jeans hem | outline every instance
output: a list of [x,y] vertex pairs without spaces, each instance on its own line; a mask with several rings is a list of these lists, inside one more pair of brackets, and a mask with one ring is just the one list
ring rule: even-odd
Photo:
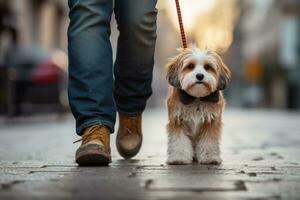
[[83,134],[81,134],[84,129],[90,126],[97,124],[99,124],[107,126],[110,130],[111,133],[115,132],[114,131],[114,127],[113,123],[110,122],[105,120],[91,120],[93,121],[88,121],[84,123],[78,127],[77,126],[76,131],[77,135],[81,136]]
[[143,110],[130,112],[119,110],[117,111],[120,113],[126,116],[133,117],[140,115],[143,113],[144,109]]

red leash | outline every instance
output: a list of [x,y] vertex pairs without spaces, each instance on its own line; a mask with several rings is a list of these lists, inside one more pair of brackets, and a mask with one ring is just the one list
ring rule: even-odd
[[183,25],[181,12],[179,2],[179,0],[175,0],[176,4],[177,13],[178,17],[179,26],[180,28],[181,36],[183,47],[183,48],[187,48],[187,43],[184,29]]

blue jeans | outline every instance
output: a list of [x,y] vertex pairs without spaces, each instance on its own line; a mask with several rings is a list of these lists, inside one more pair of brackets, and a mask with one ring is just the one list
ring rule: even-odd
[[[112,0],[69,0],[69,14],[70,22],[68,30],[69,81],[68,84],[68,91],[70,107],[76,121],[76,134],[81,135],[84,128],[96,124],[102,124],[108,126],[113,133],[116,116],[116,111],[130,116],[141,114],[145,108],[147,99],[151,96],[152,92],[151,85],[154,60],[154,53],[156,37],[156,18],[157,14],[156,5],[156,0],[115,0],[114,9]],[[109,39],[110,35],[110,23],[113,10],[114,10],[120,34],[118,40],[116,60],[113,68],[112,53],[112,47]]]

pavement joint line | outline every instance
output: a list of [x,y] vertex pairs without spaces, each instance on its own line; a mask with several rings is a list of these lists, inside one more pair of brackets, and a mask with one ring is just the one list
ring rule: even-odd
[[42,173],[82,173],[82,171],[77,170],[79,171],[72,171],[58,170],[57,171],[53,170],[46,170],[44,171],[38,170],[36,171],[30,171],[26,174]]
[[14,185],[19,184],[25,182],[24,180],[13,180],[13,181],[6,183],[2,183],[1,186],[1,190],[10,190]]
[[152,179],[146,179],[143,186],[146,190],[151,191],[156,191],[183,192],[198,192],[196,193],[203,192],[219,192],[238,191],[247,191],[247,188],[244,180],[238,180],[234,181],[234,187],[232,188],[222,188],[218,187],[214,188],[207,188],[203,187],[197,188],[191,188],[173,187],[155,187],[151,186],[153,185],[155,181]]
[[69,168],[78,167],[78,165],[44,165],[39,168],[51,168],[49,167],[57,168],[55,167]]
[[153,188],[149,187],[151,188],[145,188],[149,191],[160,191],[177,192],[194,192],[198,193],[205,192],[221,192],[238,191],[247,191],[247,189],[241,188],[208,188],[184,188],[174,187],[170,188],[166,187],[162,188]]

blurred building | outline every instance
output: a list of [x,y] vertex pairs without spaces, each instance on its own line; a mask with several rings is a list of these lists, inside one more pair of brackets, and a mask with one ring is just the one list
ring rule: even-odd
[[[18,44],[26,44],[35,43],[39,44],[48,49],[58,48],[61,49],[66,50],[66,29],[68,21],[67,18],[67,2],[59,0],[11,0],[9,1],[3,0],[0,1],[1,14],[1,18],[2,24],[10,27],[16,30],[17,40]],[[1,38],[1,45],[4,41],[8,38]]]
[[239,3],[241,10],[239,19],[235,31],[235,38],[231,50],[234,51],[232,59],[234,59],[234,55],[238,55],[237,60],[233,64],[237,77],[235,77],[239,83],[237,86],[233,86],[237,96],[241,96],[239,103],[244,106],[255,107],[286,108],[300,108],[300,97],[299,99],[300,83],[299,78],[300,72],[299,49],[299,12],[299,1],[295,0],[280,1],[274,0],[240,0]]

